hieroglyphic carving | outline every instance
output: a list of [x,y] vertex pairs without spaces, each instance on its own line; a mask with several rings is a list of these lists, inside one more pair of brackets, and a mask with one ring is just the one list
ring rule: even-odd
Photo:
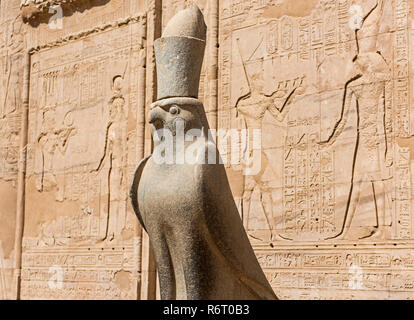
[[[257,10],[254,6],[232,13],[235,30],[231,32],[232,24],[227,15],[222,18],[223,32],[221,66],[222,82],[220,123],[225,128],[229,128],[235,116],[232,108],[236,107],[238,114],[243,114],[242,106],[257,95],[256,101],[252,100],[250,110],[262,110],[260,117],[251,116],[257,123],[246,123],[247,129],[258,128],[270,121],[265,115],[267,111],[276,119],[274,126],[280,126],[279,121],[285,128],[285,146],[284,159],[285,167],[283,180],[285,184],[284,191],[276,190],[274,186],[265,187],[265,180],[275,180],[280,171],[272,178],[265,174],[265,179],[257,184],[262,209],[254,209],[262,211],[266,218],[265,227],[283,229],[287,239],[308,232],[310,237],[323,237],[335,232],[336,224],[333,208],[335,204],[334,171],[332,150],[314,151],[319,149],[317,142],[322,139],[320,125],[322,118],[310,112],[308,118],[286,116],[290,109],[298,108],[300,97],[310,95],[326,88],[318,88],[317,66],[336,53],[349,54],[351,47],[348,42],[345,47],[343,43],[349,39],[350,29],[339,34],[338,27],[348,15],[343,2],[337,6],[334,1],[321,1],[309,17],[292,18],[286,16],[279,19],[264,20],[263,24],[250,26],[251,19],[246,19],[246,28],[241,29],[237,15]],[[246,181],[243,210],[250,210],[251,195],[256,187],[256,183],[249,183],[250,177],[245,177]],[[274,216],[272,208],[276,205],[273,198],[283,197],[285,205],[282,217]],[[271,150],[263,152],[265,166],[261,171],[266,172],[266,162],[270,163],[273,170],[281,170],[275,168],[275,153]],[[226,58],[227,46],[231,45],[231,58]],[[293,68],[290,64],[296,62],[302,66]],[[320,179],[331,182],[331,184],[319,183]],[[273,145],[266,148],[280,148],[282,145]],[[319,107],[315,105],[314,111],[318,112]],[[259,228],[256,222],[252,229]],[[265,126],[263,130],[273,130]],[[229,87],[230,98],[226,93]],[[236,9],[233,1],[231,8]],[[296,181],[292,185],[288,180]],[[291,207],[292,201],[297,203]],[[313,157],[308,163],[308,157]],[[231,63],[226,66],[227,60]]]
[[[10,19],[12,20],[2,21],[1,26],[3,32],[0,41],[0,67],[1,71],[0,82],[0,130],[2,134],[0,136],[0,155],[0,178],[7,180],[11,180],[15,179],[17,171],[17,158],[18,140],[20,128],[20,112],[23,69],[22,59],[23,55],[23,41],[24,31],[20,19]],[[9,8],[3,7],[6,11]]]
[[109,248],[71,247],[66,248],[54,247],[43,249],[33,247],[31,243],[32,239],[26,239],[24,245],[29,247],[23,254],[22,287],[21,299],[107,299],[111,300],[118,299],[136,299],[136,295],[138,282],[135,267],[139,262],[139,255],[135,247],[139,246],[138,239],[133,242],[125,242],[122,247],[117,246]]
[[396,228],[395,233],[396,231],[395,237],[401,239],[412,239],[412,226],[411,203],[411,180],[410,151],[406,148],[401,148],[397,147],[397,157],[395,160],[395,204],[397,217],[395,222]]
[[300,119],[288,122],[288,130],[290,131],[286,137],[284,165],[283,189],[284,187],[283,198],[284,211],[283,214],[285,232],[294,234],[304,239],[306,232],[310,235],[317,233],[323,235],[330,234],[335,231],[335,216],[334,212],[335,202],[334,169],[334,161],[332,153],[322,149],[314,143],[319,140],[319,133],[316,131],[298,134],[299,133],[307,130],[303,128],[317,128],[320,122],[320,118],[316,116],[310,118]]
[[[269,275],[279,296],[289,298],[342,298],[375,297],[378,291],[382,297],[410,297],[410,285],[404,287],[412,275],[402,267],[394,272],[399,260],[393,249],[404,240],[406,253],[411,247],[412,231],[412,178],[410,86],[410,4],[405,0],[392,2],[379,0],[366,1],[326,0],[295,2],[303,11],[290,9],[291,1],[246,1],[226,0],[221,4],[220,45],[219,128],[261,128],[264,159],[260,176],[235,177],[236,166],[227,167],[237,197],[243,198],[240,207],[246,226],[259,254],[264,246],[277,248],[282,244],[287,246],[285,260],[267,256],[265,269],[273,270]],[[335,270],[343,268],[338,261],[346,261],[346,256],[334,254],[321,258],[315,257],[326,252],[320,247],[325,243],[350,245],[350,239],[366,244],[367,250],[347,268],[354,266],[350,273]],[[326,276],[303,269],[318,267],[316,261],[325,261]],[[315,255],[308,255],[306,265],[294,254],[300,250],[310,249]],[[353,14],[360,9],[363,14],[361,24],[356,27],[352,25]],[[307,288],[320,288],[318,294],[299,290]],[[280,261],[290,261],[287,267],[295,269],[286,271]],[[352,287],[359,278],[363,279],[362,287]],[[375,243],[380,239],[384,246]]]
[[[83,46],[83,60],[59,66],[59,70],[43,72],[38,70],[45,60],[35,58],[45,53],[34,55],[33,62],[37,69],[32,71],[32,78],[40,77],[41,81],[35,81],[31,83],[41,82],[43,90],[36,102],[33,97],[32,103],[30,136],[37,136],[37,148],[32,145],[33,153],[36,149],[42,151],[36,156],[29,157],[32,162],[28,165],[36,172],[36,168],[41,164],[37,180],[44,181],[47,175],[52,182],[49,188],[57,186],[56,200],[60,201],[69,200],[82,202],[81,208],[91,208],[83,210],[101,217],[109,209],[103,209],[108,205],[113,206],[116,201],[126,202],[126,192],[121,190],[127,183],[124,174],[114,175],[118,171],[126,170],[126,150],[114,150],[114,148],[123,148],[126,137],[126,118],[129,108],[124,97],[126,90],[121,84],[129,74],[127,71],[128,63],[120,62],[110,65],[107,60],[123,61],[123,57],[128,57],[128,41],[122,46],[115,45],[116,51],[112,52],[106,48],[99,59],[94,58],[94,54],[99,53],[89,45]],[[96,116],[96,124],[91,126],[86,123],[86,115],[91,112]],[[99,138],[92,142],[84,139],[86,129]],[[101,206],[96,207],[87,203],[97,196]],[[114,214],[125,211],[125,202],[122,207],[113,208]],[[68,159],[65,154],[80,154],[78,159]],[[105,94],[105,87],[113,91],[108,98]],[[42,185],[37,182],[37,191],[43,191]],[[117,190],[125,195],[115,197]],[[65,53],[66,58],[69,62],[73,58]],[[97,75],[106,74],[107,84],[102,76]],[[109,70],[108,66],[114,67],[119,70]],[[73,85],[65,87],[69,80]],[[93,151],[97,146],[101,151]],[[108,45],[115,42],[109,39]],[[55,62],[48,60],[50,66]],[[78,81],[75,87],[73,81]],[[87,155],[93,155],[89,160]],[[34,173],[29,170],[29,176]],[[56,155],[57,149],[61,149]],[[63,49],[58,49],[63,53]],[[47,63],[44,68],[48,68]]]
[[20,116],[17,112],[16,114],[10,115],[6,118],[0,120],[0,136],[1,138],[0,157],[2,161],[0,161],[0,177],[7,181],[15,180],[17,171],[18,151],[19,130],[20,124]]
[[[134,148],[129,150],[132,145],[127,138],[136,136],[136,121],[130,121],[137,118],[137,82],[145,80],[138,73],[142,62],[138,59],[145,49],[145,17],[137,16],[89,30],[32,49],[31,92],[29,115],[29,133],[27,183],[30,193],[27,199],[28,215],[26,219],[27,231],[23,258],[22,296],[44,298],[51,296],[60,299],[100,297],[126,299],[136,298],[138,282],[137,266],[140,243],[134,216],[127,206],[127,188],[130,184],[128,174],[137,160]],[[48,263],[44,267],[55,267],[50,259],[56,250],[71,259],[79,247],[95,253],[95,263],[86,271],[74,262],[74,266],[58,265],[63,268],[64,282],[62,291],[48,288],[47,270],[37,270],[25,256],[46,256]],[[101,278],[92,277],[86,285],[81,279],[66,279],[66,274],[73,269],[86,276],[101,274],[99,259],[105,259],[104,264],[114,269],[102,268],[109,276]],[[49,199],[48,211],[35,205],[41,198]],[[106,250],[112,254],[100,254]]]
[[[260,263],[265,270],[267,276],[275,291],[284,294],[293,293],[298,299],[301,294],[304,299],[309,299],[312,290],[314,299],[339,298],[343,299],[347,296],[354,298],[378,298],[392,299],[399,297],[409,297],[413,290],[413,265],[414,257],[408,248],[383,249],[374,253],[368,249],[355,251],[349,248],[339,250],[324,248],[314,253],[305,249],[291,253],[288,249],[271,252],[267,250],[258,250],[257,254]],[[333,295],[332,290],[338,290],[338,295]]]
[[393,45],[394,51],[394,69],[395,93],[396,119],[395,130],[399,137],[408,137],[410,134],[410,112],[408,104],[409,102],[408,98],[410,93],[408,81],[409,76],[408,45],[408,20],[409,8],[406,0],[399,0],[395,2],[394,18],[395,36]]
[[[411,118],[409,102],[410,92],[408,49],[409,34],[408,33],[408,20],[409,8],[407,0],[400,0],[395,2],[394,19],[394,27],[396,31],[394,37],[393,50],[394,48],[394,63],[393,67],[394,73],[394,96],[395,116],[394,120],[395,132],[397,136],[402,138],[411,136]],[[402,239],[408,239],[412,238],[412,222],[411,185],[410,154],[410,150],[396,147],[396,151],[395,176],[394,185],[396,201],[395,200],[396,212],[396,237]]]
[[22,113],[22,101],[24,48],[24,39],[26,31],[18,15],[19,13],[18,0],[0,1],[0,193],[3,197],[0,201],[0,220],[2,224],[0,228],[0,258],[1,262],[0,281],[0,298],[7,299],[13,299],[13,265],[14,253],[13,248],[15,244],[14,240],[16,224],[16,202],[18,178],[20,136]]

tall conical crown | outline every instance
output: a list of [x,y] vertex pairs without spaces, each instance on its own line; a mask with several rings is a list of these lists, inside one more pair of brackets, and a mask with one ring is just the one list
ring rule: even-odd
[[157,39],[154,44],[156,60],[158,85],[157,96],[157,100],[173,97],[190,97],[197,98],[202,64],[204,56],[206,33],[206,27],[202,13],[196,5],[179,12],[170,20],[165,29],[161,38]]

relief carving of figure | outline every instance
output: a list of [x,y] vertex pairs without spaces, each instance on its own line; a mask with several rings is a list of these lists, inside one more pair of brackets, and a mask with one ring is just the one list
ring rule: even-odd
[[[358,52],[348,68],[348,79],[344,91],[344,99],[341,116],[327,140],[322,142],[321,145],[329,145],[334,143],[344,130],[349,117],[351,105],[355,105],[357,118],[357,126],[356,130],[357,136],[353,162],[351,184],[343,223],[338,234],[330,238],[338,239],[347,237],[361,198],[362,190],[368,190],[370,202],[374,203],[376,223],[358,238],[378,237],[383,238],[389,235],[390,223],[390,200],[386,197],[391,194],[391,176],[390,169],[393,162],[392,158],[391,139],[392,122],[389,108],[386,103],[391,103],[390,90],[391,72],[390,67],[376,47],[377,37],[379,31],[380,19],[383,13],[384,2],[380,0],[363,19],[362,29],[356,31],[356,37]],[[362,34],[361,41],[358,41],[360,30]]]
[[[259,68],[256,63],[253,68],[247,68],[244,61],[241,61],[244,66],[245,76],[249,85],[249,92],[238,99],[235,107],[237,111],[237,118],[241,119],[245,126],[249,131],[249,145],[253,145],[253,139],[252,130],[257,129],[262,131],[263,120],[266,112],[269,112],[274,119],[278,122],[283,122],[289,111],[291,103],[296,96],[303,94],[305,89],[304,78],[300,77],[287,82],[280,88],[276,86],[271,94],[264,94],[263,77],[263,66],[261,62]],[[262,148],[261,155],[261,169],[257,175],[244,175],[243,211],[242,214],[245,227],[249,226],[248,225],[252,195],[255,189],[258,188],[262,207],[270,233],[270,241],[284,239],[288,239],[280,234],[276,234],[274,228],[275,220],[274,206],[271,185],[270,187],[265,175],[271,170],[270,159]],[[252,153],[244,156],[248,157],[252,157]]]
[[127,193],[124,187],[126,159],[125,140],[126,142],[126,123],[125,100],[122,92],[124,80],[122,76],[118,75],[112,79],[112,95],[109,101],[109,120],[106,131],[106,139],[104,153],[96,170],[99,171],[104,166],[105,158],[108,163],[109,172],[108,209],[108,214],[105,239],[110,241],[122,232],[122,224],[121,226],[122,215],[125,214],[125,205],[127,197]]
[[8,39],[6,59],[3,72],[5,76],[3,80],[3,88],[1,93],[3,101],[0,102],[0,118],[2,118],[18,109],[21,98],[21,87],[22,65],[23,50],[24,46],[23,39],[22,22],[20,21],[20,17],[17,17],[10,26],[11,30]]
[[56,151],[60,152],[63,156],[66,152],[70,138],[77,133],[76,129],[73,125],[72,121],[67,122],[70,117],[70,111],[65,117],[62,124],[60,127],[56,121],[56,112],[55,107],[47,107],[42,110],[42,122],[40,132],[37,139],[37,142],[40,148],[40,155],[38,161],[40,169],[40,175],[36,180],[36,187],[39,192],[49,191],[56,186],[58,190],[56,200],[61,202],[63,199],[63,184],[61,174],[57,175],[54,167]]
[[9,118],[0,119],[0,141],[1,145],[0,150],[0,178],[8,181],[15,178],[15,176],[17,169],[18,156],[19,134],[19,128],[14,126]]

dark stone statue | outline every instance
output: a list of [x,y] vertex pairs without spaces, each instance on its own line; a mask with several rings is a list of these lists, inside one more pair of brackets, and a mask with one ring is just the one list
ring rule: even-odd
[[[224,166],[213,156],[217,151],[215,143],[209,136],[209,128],[203,105],[197,98],[201,68],[205,46],[206,28],[202,14],[198,7],[194,6],[178,13],[168,24],[162,37],[155,42],[156,58],[158,77],[158,100],[152,104],[149,119],[154,142],[154,153],[149,157],[141,161],[136,170],[130,193],[133,206],[137,216],[149,236],[156,260],[162,299],[235,299],[277,299],[258,262],[245,231],[231,192]],[[201,141],[198,145],[186,138],[192,133]],[[195,155],[193,160],[177,161],[182,155]],[[168,150],[174,150],[175,158],[173,162],[168,161]]]

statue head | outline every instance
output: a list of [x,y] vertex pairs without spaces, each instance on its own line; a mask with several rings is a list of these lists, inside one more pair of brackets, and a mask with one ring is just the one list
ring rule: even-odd
[[156,102],[151,105],[151,110],[149,116],[152,134],[157,130],[166,129],[170,130],[173,136],[176,135],[177,130],[179,127],[183,129],[185,134],[190,130],[195,129],[204,130],[202,131],[208,130],[208,124],[203,105],[198,99],[187,97],[181,97],[177,98],[170,98],[161,100]]
[[176,14],[168,23],[161,37],[154,42],[157,72],[157,101],[151,105],[149,120],[152,132],[162,129],[169,129],[175,137],[178,128],[183,129],[185,133],[192,129],[208,130],[208,124],[202,103],[198,99],[199,83],[206,42],[206,27],[202,13],[197,6],[193,6]]

